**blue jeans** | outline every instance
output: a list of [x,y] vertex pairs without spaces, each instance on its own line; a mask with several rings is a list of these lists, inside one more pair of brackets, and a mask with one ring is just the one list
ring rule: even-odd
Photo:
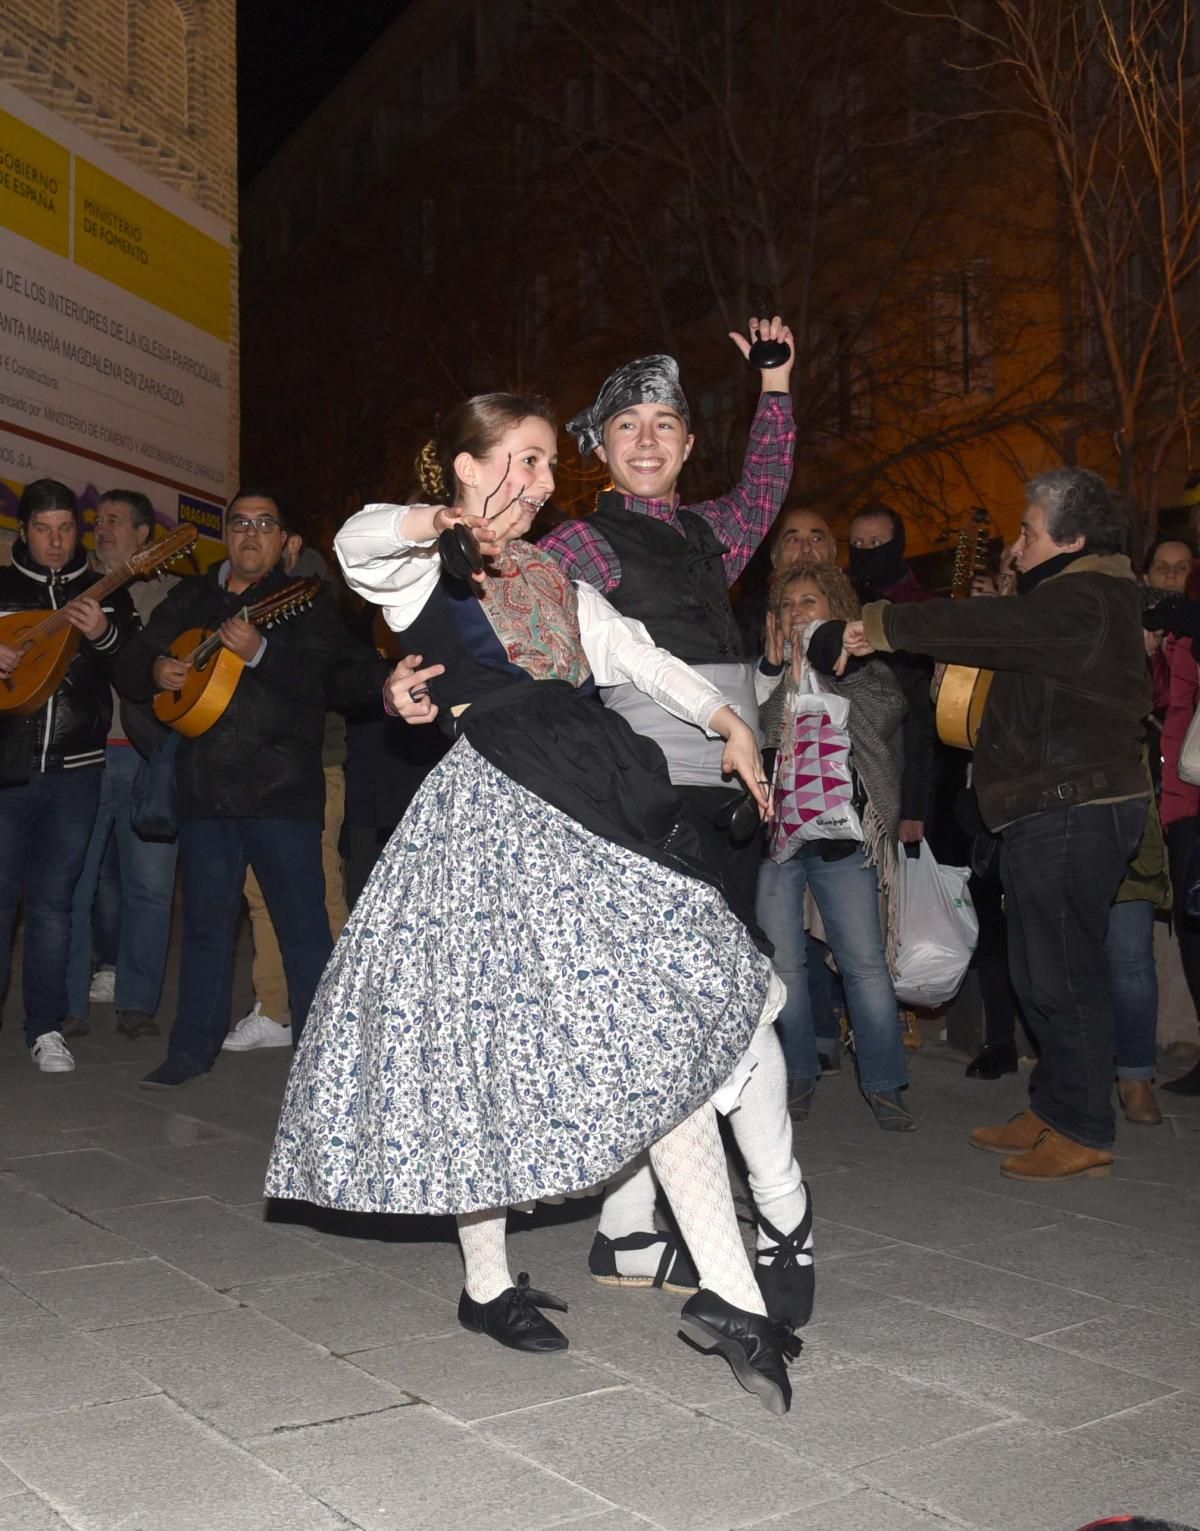
[[322,823],[285,819],[216,817],[182,822],[179,833],[184,925],[177,1017],[170,1036],[169,1052],[207,1070],[218,1055],[231,1021],[234,944],[247,866],[254,868],[280,945],[287,980],[293,1047],[298,1041],[318,982],[332,951],[321,849]]
[[[116,837],[110,836],[100,865],[92,908],[91,935],[93,960],[97,967],[106,967],[115,972],[119,956],[120,930],[120,873]],[[102,785],[102,803],[106,791]]]
[[63,771],[36,774],[25,784],[0,789],[0,998],[7,987],[10,973],[13,929],[19,906],[24,903],[24,950],[22,979],[26,1041],[30,1046],[48,1032],[61,1030],[68,1011],[66,976],[73,894],[82,868],[100,797],[102,770],[96,766]]
[[843,1001],[840,976],[831,969],[825,960],[826,946],[806,932],[805,948],[808,992],[818,1052],[832,1059],[837,1057],[840,1038],[840,1029],[837,1012]]
[[1143,834],[1147,804],[1145,798],[1110,804],[1088,804],[1052,809],[1017,821],[1002,831],[1001,873],[1006,897],[1011,978],[1024,1019],[1041,1048],[1030,1082],[1030,1106],[1037,1116],[1068,1138],[1091,1148],[1109,1149],[1115,1136],[1112,1088],[1115,1041],[1114,1002],[1106,944],[1113,901]]
[[160,1001],[169,940],[176,859],[175,843],[143,841],[134,831],[130,816],[130,791],[140,758],[132,746],[110,745],[107,750],[99,807],[73,902],[71,940],[67,971],[68,1015],[86,1017],[93,950],[93,916],[107,852],[114,844],[119,868],[119,912],[115,1003],[119,1010],[136,1010],[154,1015]]
[[1111,980],[1115,1029],[1116,1072],[1119,1078],[1149,1080],[1155,1076],[1158,1003],[1158,983],[1154,952],[1155,904],[1141,900],[1114,903],[1110,913],[1105,946]]
[[805,846],[785,864],[764,861],[759,872],[757,919],[775,948],[775,966],[787,989],[787,999],[778,1021],[789,1077],[811,1079],[820,1074],[808,981],[803,916],[805,891],[810,885],[824,922],[829,945],[843,978],[861,1086],[866,1093],[903,1089],[907,1082],[896,998],[886,960],[879,913],[879,892],[875,870],[865,864],[861,847],[839,860],[822,860],[818,843]]

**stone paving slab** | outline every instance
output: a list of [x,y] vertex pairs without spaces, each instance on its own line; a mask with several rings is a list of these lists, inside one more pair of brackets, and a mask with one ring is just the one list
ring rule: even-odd
[[[1193,1482],[1200,1485],[1200,1395],[1181,1392],[1093,1423],[1074,1432],[1076,1436],[1124,1458],[1156,1465],[1191,1476]],[[1193,1374],[1193,1383],[1200,1382]]]
[[97,1225],[95,1221],[63,1210],[47,1199],[14,1187],[12,1175],[0,1176],[0,1271],[16,1272],[50,1270],[128,1258],[139,1251],[128,1241]]
[[912,1508],[899,1499],[869,1490],[859,1490],[839,1499],[761,1524],[763,1531],[950,1531],[950,1527],[962,1524],[928,1512]]
[[14,1277],[14,1281],[48,1310],[85,1331],[96,1331],[127,1324],[232,1308],[232,1300],[155,1258],[145,1258]]
[[1015,1423],[864,1467],[860,1474],[877,1487],[984,1531],[1072,1531],[1092,1520],[1119,1512],[1172,1519],[1194,1527],[1200,1515],[1200,1483],[1194,1475],[1166,1472],[1158,1464],[1117,1456],[1078,1436],[1049,1433],[1028,1424]]
[[48,1315],[43,1321],[5,1329],[3,1336],[3,1363],[0,1367],[0,1422],[19,1416],[74,1408],[152,1393],[158,1389],[136,1371],[125,1365],[90,1338]]
[[771,1443],[632,1388],[574,1399],[485,1421],[479,1427],[489,1438],[505,1444],[556,1473],[597,1493],[619,1495],[622,1503],[669,1531],[725,1531],[846,1493],[849,1484],[798,1456],[781,1431],[779,1444]]
[[0,1531],[71,1531],[70,1523],[57,1514],[45,1501],[30,1493],[23,1493],[14,1497],[0,1499]]
[[387,1409],[402,1401],[395,1390],[248,1309],[236,1308],[223,1312],[183,1316],[100,1331],[95,1338],[132,1371],[154,1383],[189,1410],[237,1441],[283,1429]]
[[77,1148],[67,1152],[52,1153],[10,1162],[3,1168],[15,1170],[22,1184],[38,1192],[67,1210],[84,1213],[178,1199],[192,1193],[189,1187],[154,1170],[136,1166],[126,1159],[99,1148]]
[[814,1319],[814,1328],[838,1350],[926,1385],[939,1386],[1048,1426],[1065,1430],[1173,1391],[1166,1385],[1020,1340],[1006,1334],[901,1300],[885,1309],[873,1309],[865,1323],[853,1318]]
[[612,1508],[611,1502],[555,1473],[544,1471],[526,1456],[504,1450],[429,1407],[419,1404],[382,1414],[284,1434],[253,1446],[257,1456],[341,1512],[363,1531],[473,1531],[486,1525],[492,1531],[535,1531],[571,1523],[596,1510]]
[[855,1365],[814,1377],[796,1374],[792,1410],[784,1419],[773,1419],[750,1398],[706,1409],[704,1413],[778,1446],[783,1444],[825,1469],[838,1472],[959,1436],[1007,1418],[1003,1412],[946,1391],[917,1384],[875,1367]]
[[1097,1298],[940,1251],[905,1245],[894,1245],[882,1251],[844,1259],[835,1267],[840,1281],[923,1304],[956,1317],[1026,1338],[1110,1314],[1113,1306]]
[[159,1397],[97,1407],[83,1415],[70,1411],[42,1415],[6,1425],[0,1436],[0,1458],[51,1504],[76,1531],[278,1531],[344,1531],[349,1522],[249,1454],[228,1442],[166,1398]]
[[[1177,1319],[1165,1320],[1158,1314],[1114,1305],[1104,1316],[1038,1337],[1040,1343],[1101,1362],[1179,1388],[1200,1389],[1200,1326]],[[1200,1317],[1200,1301],[1194,1311]]]
[[398,1280],[388,1273],[365,1267],[353,1267],[324,1274],[286,1276],[231,1288],[230,1296],[272,1319],[293,1332],[338,1354],[370,1351],[436,1335],[459,1335],[454,1294],[438,1296]]
[[334,1269],[346,1263],[342,1256],[292,1237],[287,1230],[257,1223],[206,1196],[192,1199],[97,1214],[97,1220],[146,1252],[152,1253],[219,1290],[256,1279]]
[[452,1334],[353,1354],[349,1359],[366,1372],[462,1421],[472,1422],[611,1389],[621,1382],[608,1371],[579,1359],[576,1352],[533,1357],[507,1349],[460,1328]]

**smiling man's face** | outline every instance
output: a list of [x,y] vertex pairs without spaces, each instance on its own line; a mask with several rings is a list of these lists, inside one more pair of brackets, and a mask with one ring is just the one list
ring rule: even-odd
[[603,426],[603,446],[597,448],[597,455],[608,467],[614,486],[622,492],[643,499],[669,499],[673,497],[680,472],[694,441],[678,412],[664,404],[638,404],[612,417]]

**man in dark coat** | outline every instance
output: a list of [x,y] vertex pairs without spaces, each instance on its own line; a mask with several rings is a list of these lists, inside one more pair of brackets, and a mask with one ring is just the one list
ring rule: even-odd
[[1030,1109],[1003,1127],[976,1129],[973,1146],[1006,1155],[1001,1172],[1012,1178],[1039,1182],[1108,1174],[1113,1160],[1114,1019],[1105,943],[1110,908],[1144,830],[1150,785],[1144,761],[1144,721],[1152,704],[1143,648],[1140,594],[1124,548],[1126,523],[1120,506],[1101,478],[1085,470],[1065,467],[1032,480],[1017,547],[1018,598],[868,606],[844,634],[849,654],[902,651],[995,671],[974,754],[974,783],[984,823],[1001,837],[1012,985],[1042,1052],[1030,1080]]
[[377,697],[388,668],[350,638],[324,589],[304,609],[265,632],[242,615],[245,608],[279,592],[289,582],[281,564],[289,529],[278,502],[268,494],[243,488],[229,504],[225,524],[228,560],[201,578],[185,580],[168,595],[116,665],[115,685],[135,702],[184,685],[189,667],[168,652],[175,639],[193,627],[219,632],[222,645],[246,665],[226,710],[206,732],[180,741],[176,770],[184,923],[179,1002],[165,1061],[142,1082],[150,1088],[176,1088],[212,1068],[230,1024],[234,938],[248,864],[259,879],[282,951],[296,1044],[322,971],[332,949],[320,848],[326,795],[322,756],[327,706],[358,707]]

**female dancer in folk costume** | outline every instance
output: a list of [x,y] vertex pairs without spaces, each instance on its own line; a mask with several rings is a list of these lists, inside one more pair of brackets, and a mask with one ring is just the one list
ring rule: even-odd
[[[520,1350],[563,1350],[568,1340],[538,1309],[564,1305],[509,1275],[504,1238],[507,1207],[600,1185],[646,1148],[699,1270],[700,1289],[684,1303],[680,1328],[703,1349],[724,1354],[740,1382],[776,1414],[791,1406],[785,1359],[798,1348],[785,1328],[770,1321],[739,1235],[713,1102],[731,1106],[751,1064],[745,1055],[757,1027],[774,1019],[784,991],[699,859],[658,749],[595,699],[594,686],[628,680],[727,743],[727,760],[766,810],[766,786],[755,737],[713,686],[652,644],[640,624],[623,619],[594,589],[572,587],[550,559],[520,539],[553,489],[557,431],[544,404],[488,394],[459,406],[421,457],[424,491],[460,508],[368,506],[341,529],[335,547],[351,588],[378,604],[412,650],[442,662],[427,669],[428,713],[451,721],[457,742],[423,784],[370,878],[320,984],[289,1079],[267,1181],[268,1194],[353,1210],[456,1215],[466,1268],[459,1322]],[[471,582],[441,574],[436,537],[453,526],[468,528],[489,563]]]

